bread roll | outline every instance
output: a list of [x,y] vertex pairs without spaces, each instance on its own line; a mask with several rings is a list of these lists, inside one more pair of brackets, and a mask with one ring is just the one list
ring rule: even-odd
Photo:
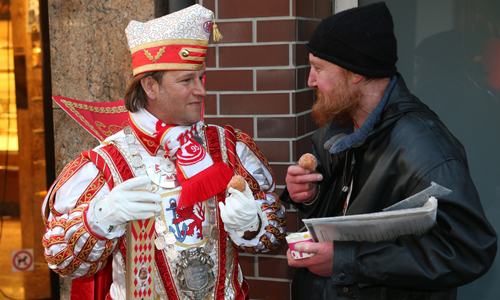
[[302,155],[300,159],[299,160],[299,166],[303,168],[307,169],[311,172],[314,172],[316,169],[317,165],[317,161],[315,157],[311,154],[309,153],[305,153],[307,154]]
[[239,175],[234,175],[228,184],[227,189],[232,188],[240,191],[241,192],[245,191],[246,187],[246,183],[243,177]]

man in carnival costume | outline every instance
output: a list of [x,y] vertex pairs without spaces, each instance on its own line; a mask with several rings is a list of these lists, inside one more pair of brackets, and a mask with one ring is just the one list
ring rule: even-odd
[[[45,255],[50,268],[62,276],[73,278],[94,276],[112,264],[112,280],[109,292],[96,283],[93,293],[104,295],[109,299],[126,299],[125,260],[125,232],[127,222],[155,217],[155,264],[151,272],[142,267],[138,278],[143,281],[153,277],[155,286],[154,299],[246,299],[249,290],[239,267],[237,249],[252,253],[267,251],[276,247],[284,238],[285,227],[284,210],[274,193],[275,184],[271,169],[251,138],[229,126],[206,125],[201,121],[202,99],[207,94],[202,80],[205,74],[204,63],[210,32],[214,26],[214,39],[221,37],[212,21],[213,13],[198,4],[146,23],[131,21],[125,31],[131,51],[134,77],[125,94],[125,105],[129,113],[129,127],[107,138],[101,145],[90,151],[83,152],[79,158],[68,164],[50,190],[45,201],[50,209],[44,237]],[[204,285],[188,284],[197,278],[182,270],[189,265],[194,256],[207,273]],[[244,178],[242,189],[230,188],[226,191],[227,184],[235,174]],[[73,280],[73,290],[79,286]]]

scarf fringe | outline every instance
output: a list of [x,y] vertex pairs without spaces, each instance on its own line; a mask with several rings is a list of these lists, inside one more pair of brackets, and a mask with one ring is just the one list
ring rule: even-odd
[[187,180],[184,179],[179,176],[179,181],[182,187],[182,190],[179,201],[179,207],[180,209],[194,205],[216,195],[227,188],[227,185],[234,174],[234,172],[230,169],[228,165],[222,162],[215,162],[213,165],[192,177]]

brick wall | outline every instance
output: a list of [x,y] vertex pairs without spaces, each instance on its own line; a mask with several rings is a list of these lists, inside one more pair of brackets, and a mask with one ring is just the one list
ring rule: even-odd
[[[206,99],[205,122],[223,126],[229,124],[250,134],[271,164],[277,183],[277,193],[280,194],[284,187],[287,167],[297,161],[303,153],[311,151],[310,138],[316,127],[310,114],[310,110],[314,100],[314,92],[306,86],[309,72],[308,55],[305,46],[312,32],[323,18],[330,16],[333,11],[333,2],[329,0],[200,0],[196,1],[215,12],[215,22],[224,38],[218,43],[210,43],[206,61],[207,67],[206,85],[208,93]],[[279,249],[268,254],[251,255],[242,253],[240,257],[243,273],[249,282],[251,299],[290,299],[290,283],[295,270],[287,266],[286,255],[287,245],[282,245]],[[287,206],[287,232],[297,231],[301,217],[293,207]]]

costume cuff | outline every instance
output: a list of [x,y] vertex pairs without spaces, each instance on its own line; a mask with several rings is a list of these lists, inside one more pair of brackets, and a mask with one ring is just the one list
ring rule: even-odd
[[357,242],[345,242],[336,241],[334,244],[334,252],[333,267],[332,278],[333,284],[338,285],[350,285],[355,283],[355,277],[358,272],[357,268],[357,264],[355,260],[357,251]]
[[227,231],[230,235],[231,239],[236,246],[254,247],[258,245],[261,237],[265,234],[266,230],[265,228],[269,225],[267,218],[264,213],[260,210],[258,210],[258,215],[261,221],[261,224],[259,232],[253,239],[249,240],[242,238],[244,237],[240,237],[236,234],[236,230],[230,228],[226,226],[225,227],[226,233]]
[[97,221],[95,215],[96,204],[104,198],[94,199],[90,204],[87,212],[87,216],[86,216],[89,228],[92,232],[99,236],[104,237],[107,239],[112,239],[117,238],[121,236],[125,233],[126,228],[126,224],[116,225],[118,226],[112,226],[106,223],[106,219],[101,220]]

